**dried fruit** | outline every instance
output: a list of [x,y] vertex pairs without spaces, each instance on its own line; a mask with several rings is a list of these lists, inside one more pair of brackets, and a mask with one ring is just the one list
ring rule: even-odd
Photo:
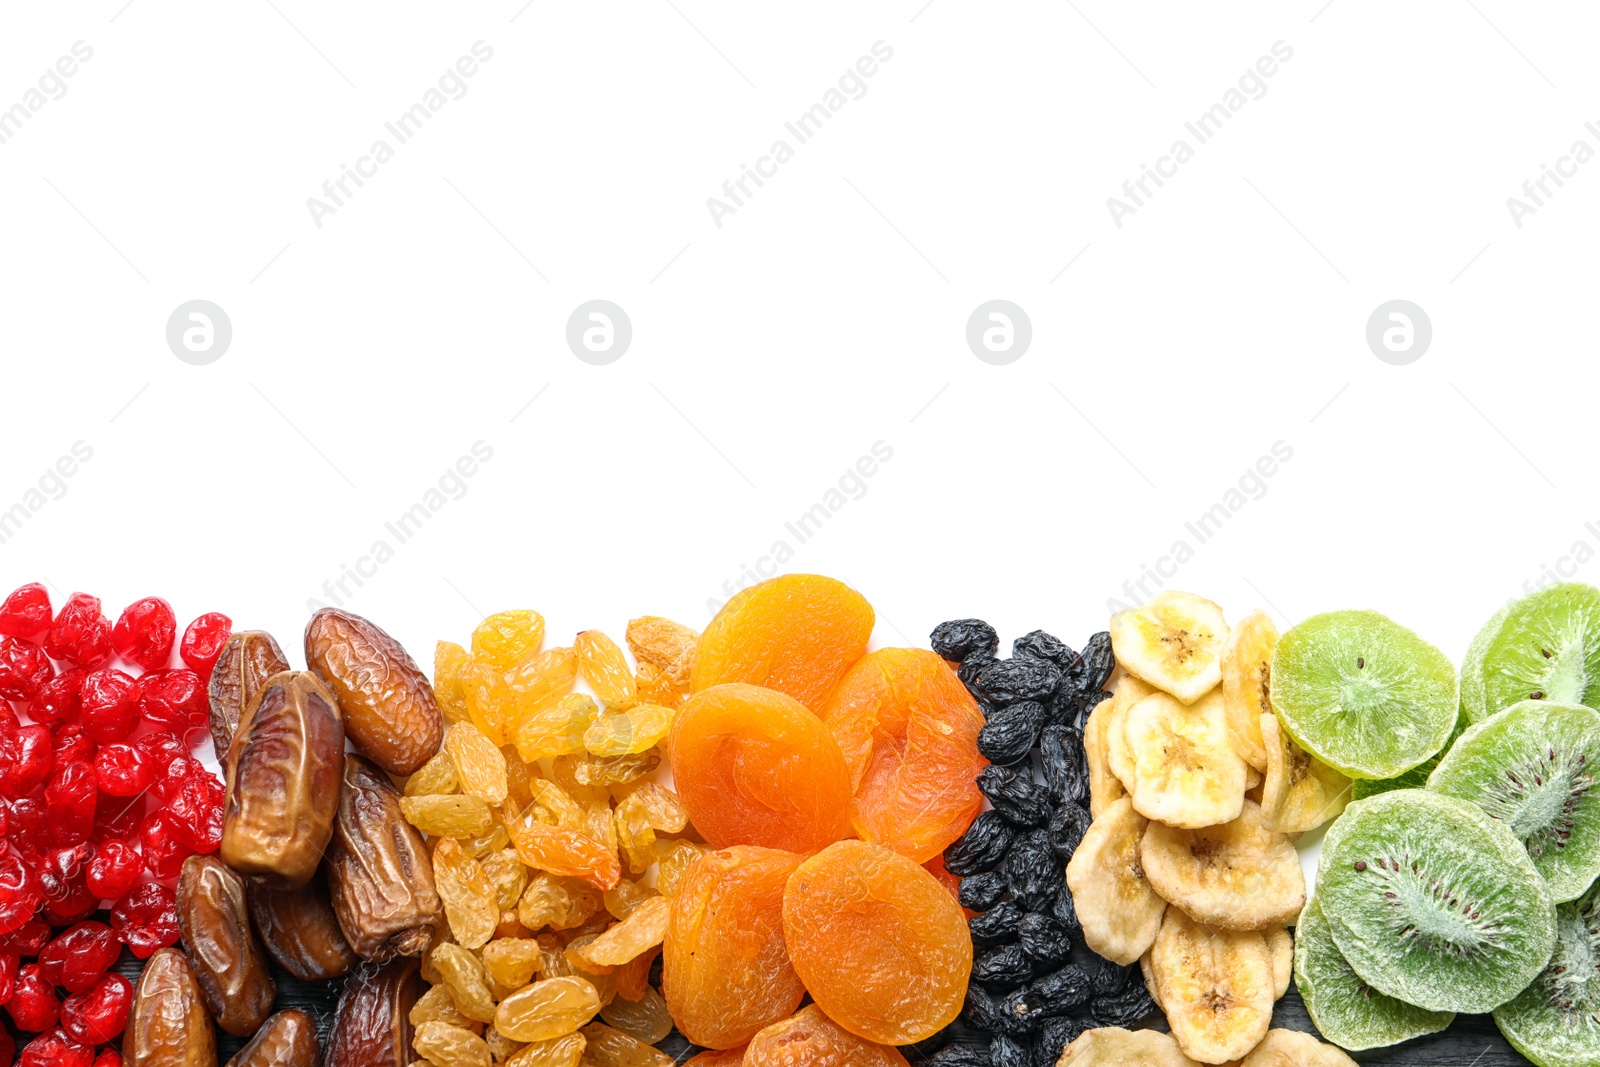
[[640,992],[640,996],[630,999],[620,995],[602,1008],[601,1017],[610,1026],[625,1033],[646,1045],[654,1045],[665,1039],[673,1029],[673,1019],[662,996],[653,988],[647,985]]
[[1175,1039],[1185,1054],[1208,1063],[1219,1063],[1244,1057],[1266,1034],[1271,1020],[1275,983],[1272,959],[1264,939],[1257,933],[1224,931],[1195,923],[1177,908],[1170,908],[1153,947],[1151,961],[1156,987]]
[[1183,1053],[1171,1035],[1152,1030],[1131,1031],[1118,1027],[1088,1029],[1069,1044],[1059,1060],[1060,1067],[1122,1067],[1129,1064],[1139,1064],[1148,1067],[1195,1067],[1194,1062]]
[[84,679],[80,695],[83,730],[86,736],[97,744],[102,744],[125,740],[132,734],[139,721],[140,683],[122,671],[112,668],[103,668],[90,672]]
[[214,856],[190,856],[184,863],[177,893],[177,918],[182,938],[208,1010],[223,1030],[240,1038],[254,1033],[270,1014],[277,988],[267,970],[264,950],[251,927],[244,880]]
[[324,1062],[330,1066],[350,1064],[354,1067],[405,1067],[412,1062],[413,1029],[408,1016],[421,993],[418,962],[414,959],[396,959],[379,968],[358,968],[345,983],[324,1050]]
[[43,641],[43,647],[52,659],[63,660],[89,670],[97,669],[111,657],[110,638],[113,624],[102,614],[100,599],[81,593],[73,593],[62,607]]
[[443,752],[448,755],[461,791],[470,796],[477,797],[490,807],[505,803],[509,790],[505,758],[500,749],[470,722],[454,724],[445,737]]
[[103,840],[96,846],[94,855],[89,861],[85,869],[86,886],[98,901],[119,899],[133,884],[144,867],[143,857],[127,842],[112,838]]
[[1171,695],[1187,707],[1220,683],[1222,650],[1229,631],[1220,608],[1214,603],[1189,593],[1164,590],[1139,607],[1120,611],[1113,616],[1110,631],[1117,662],[1133,675]]
[[1087,946],[1094,952],[1119,964],[1131,964],[1143,954],[1158,935],[1166,903],[1153,889],[1142,868],[1141,848],[1148,821],[1133,809],[1131,798],[1124,797],[1109,806],[1093,823],[1066,868],[1066,878]]
[[663,897],[654,897],[644,902],[632,912],[629,917],[611,926],[578,953],[580,959],[591,968],[617,966],[635,959],[645,951],[661,944],[667,927],[670,901]]
[[1151,821],[1142,838],[1140,862],[1151,887],[1163,898],[1198,922],[1228,930],[1261,930],[1274,925],[1294,922],[1306,900],[1306,888],[1298,854],[1285,835],[1268,830],[1263,824],[1261,807],[1246,800],[1240,817],[1226,824],[1195,830],[1178,829]]
[[463,672],[471,660],[470,654],[461,645],[448,641],[437,641],[435,652],[433,687],[443,720],[447,723],[466,721],[470,717],[463,685]]
[[305,649],[308,668],[322,676],[338,699],[348,738],[385,771],[398,775],[412,774],[439,750],[443,725],[431,685],[401,645],[376,625],[356,615],[326,607],[315,614],[306,629]]
[[122,659],[138,666],[142,671],[149,672],[166,667],[170,659],[176,634],[176,618],[170,606],[162,598],[150,597],[136,601],[125,609],[113,628],[110,637],[111,646]]
[[430,1063],[452,1067],[490,1067],[491,1058],[488,1046],[481,1037],[469,1030],[443,1022],[431,1021],[416,1026],[412,1048]]
[[[207,1067],[217,1062],[215,1032],[206,1011],[201,992],[187,959],[180,950],[168,948],[156,953],[145,966],[137,985],[122,1045],[123,1056],[128,1067]],[[355,1061],[329,1060],[334,1063]]]
[[225,615],[213,612],[200,615],[193,620],[186,629],[179,643],[179,654],[183,662],[204,680],[208,682],[214,665],[231,633],[232,621]]
[[531,938],[504,937],[492,940],[483,947],[482,960],[487,976],[501,987],[514,990],[523,988],[542,967],[542,958],[539,943]]
[[1306,752],[1282,730],[1275,713],[1268,711],[1259,716],[1258,730],[1265,753],[1266,768],[1261,797],[1263,823],[1270,829],[1286,833],[1299,833],[1311,830],[1337,817],[1352,799],[1352,781]]
[[[597,719],[599,710],[593,699],[585,694],[569,692],[523,712],[516,721],[512,737],[517,751],[525,762],[532,763],[542,758],[557,757],[584,751],[584,735]],[[570,677],[562,685],[570,684]]]
[[623,653],[613,640],[598,630],[585,630],[577,635],[573,648],[581,676],[608,707],[627,708],[637,701],[636,684]]
[[501,1001],[492,1017],[496,1029],[514,1041],[545,1041],[575,1032],[597,1014],[601,1006],[600,996],[593,984],[585,978],[574,976],[543,978],[524,987]]
[[321,871],[307,886],[296,888],[278,888],[252,884],[247,892],[250,912],[266,948],[283,968],[302,981],[320,981],[344,975],[353,967],[358,958],[346,940],[331,905],[325,876]]
[[471,839],[489,832],[492,824],[492,817],[489,807],[480,798],[457,794],[410,796],[401,797],[399,805],[405,819],[419,830],[432,836]]
[[176,914],[176,899],[173,891],[157,883],[145,882],[134,887],[113,906],[110,917],[110,928],[137,958],[145,959],[159,949],[176,944],[180,934]]
[[62,1029],[74,1040],[90,1046],[110,1041],[124,1032],[133,999],[133,986],[120,974],[105,973],[88,989],[70,995],[61,1005],[60,1018]]
[[944,622],[935,627],[930,637],[930,645],[934,652],[947,661],[960,662],[973,653],[981,651],[992,654],[998,649],[998,636],[994,628],[980,619],[960,619]]
[[584,746],[593,755],[603,757],[642,753],[660,743],[668,735],[674,716],[674,709],[656,704],[645,703],[632,705],[623,711],[608,711],[599,715],[584,733]]
[[227,1063],[225,1067],[318,1067],[320,1056],[315,1018],[300,1009],[287,1009],[269,1017],[253,1038]]
[[545,623],[540,613],[529,610],[510,610],[487,616],[471,635],[471,655],[474,661],[486,664],[502,671],[508,670],[527,657],[538,652],[544,639]]
[[37,643],[50,629],[53,615],[48,592],[41,583],[28,583],[10,593],[0,605],[0,635],[25,639]]
[[591,1023],[581,1029],[587,1041],[585,1057],[597,1067],[674,1067],[674,1059],[625,1032],[602,1023]]
[[658,670],[671,686],[686,690],[691,683],[691,675],[699,634],[691,628],[661,617],[644,616],[630,620],[625,635],[626,642],[641,666],[647,665]]
[[246,710],[250,708],[273,676],[291,669],[281,649],[270,634],[260,631],[243,631],[229,636],[215,662],[208,686],[209,727],[218,761],[227,767],[234,735]]
[[478,862],[464,851],[457,840],[445,836],[434,843],[432,860],[435,885],[453,936],[464,948],[475,949],[484,946],[493,935],[498,924],[501,908],[498,902],[496,888]]
[[773,1023],[754,1036],[745,1050],[742,1062],[746,1067],[796,1067],[801,1064],[849,1065],[853,1067],[906,1067],[907,1060],[895,1047],[875,1043],[847,1030],[828,1016],[818,1005],[812,1004],[786,1019]]
[[953,874],[963,877],[993,870],[998,866],[1015,838],[1015,830],[999,811],[988,811],[980,814],[962,837],[951,845],[944,854],[945,867]]
[[551,1039],[529,1043],[506,1061],[506,1067],[577,1067],[586,1048],[586,1039],[582,1033],[575,1032]]
[[20,967],[12,996],[5,1006],[19,1030],[41,1032],[55,1025],[59,1017],[59,1001],[55,991],[39,964],[27,964]]

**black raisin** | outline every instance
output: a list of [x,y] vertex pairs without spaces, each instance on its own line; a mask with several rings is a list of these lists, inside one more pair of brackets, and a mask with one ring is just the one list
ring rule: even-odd
[[1030,911],[1047,908],[1054,897],[1061,889],[1064,873],[1063,863],[1056,857],[1048,832],[1041,830],[1033,830],[1018,837],[1013,843],[1002,863],[1000,870],[1014,899]]
[[1078,655],[1066,644],[1054,636],[1042,630],[1036,630],[1014,640],[1012,648],[1013,657],[1028,657],[1048,661],[1065,670],[1069,670],[1078,659]]
[[1016,942],[1020,935],[1020,927],[1024,914],[1022,908],[1015,902],[1008,901],[1001,903],[969,920],[969,932],[974,945],[989,946]]
[[971,653],[963,659],[957,670],[958,677],[981,704],[986,698],[978,686],[978,680],[982,672],[997,661],[993,652],[980,649]]
[[971,979],[994,991],[1009,991],[1027,982],[1033,975],[1033,965],[1019,945],[1012,944],[981,949],[975,952],[971,973]]
[[961,879],[958,894],[959,903],[965,908],[975,911],[986,911],[992,908],[1005,897],[1007,890],[1003,876],[997,872],[990,871],[972,875]]
[[[1044,729],[1040,738],[1041,762],[1047,789],[1053,802],[1058,805],[1071,804],[1082,806],[1089,803],[1090,798],[1087,756],[1082,732],[1069,725],[1051,725]],[[982,735],[980,730],[980,751]]]
[[980,619],[958,619],[944,622],[935,627],[930,637],[930,647],[944,660],[959,662],[965,660],[972,652],[982,651],[994,654],[998,647],[998,635],[993,627]]
[[1069,931],[1076,934],[1081,932],[1081,924],[1076,914],[1075,906],[1070,892],[1064,884],[1050,906],[1049,913]]
[[1063,861],[1070,859],[1082,841],[1091,823],[1090,815],[1083,807],[1069,803],[1059,806],[1051,816],[1047,829],[1050,842],[1057,856]]
[[1032,1049],[1035,1067],[1055,1067],[1065,1049],[1090,1026],[1086,1022],[1065,1018],[1052,1018],[1042,1024],[1033,1040]]
[[1046,1016],[1043,1001],[1038,997],[1030,993],[1029,987],[1025,986],[1006,995],[1000,1002],[999,1010],[1005,1032],[1016,1035],[1026,1035],[1031,1033]]
[[1079,662],[1070,679],[1075,688],[1085,691],[1099,690],[1109,678],[1115,666],[1110,633],[1102,630],[1088,638],[1079,657]]
[[963,836],[947,848],[944,855],[946,869],[952,874],[962,877],[992,870],[998,866],[1010,847],[1015,833],[1008,821],[997,810],[980,813]]
[[1090,714],[1099,703],[1111,698],[1111,694],[1101,690],[1082,691],[1063,685],[1049,706],[1048,723],[1075,727],[1081,731]]
[[1090,980],[1082,968],[1073,964],[1068,964],[1035,979],[1025,988],[1043,1007],[1042,1014],[1050,1016],[1060,1016],[1080,1007],[1088,1001],[1091,995]]
[[990,1063],[995,1067],[1032,1067],[1030,1049],[1019,1041],[1007,1034],[995,1034],[991,1041],[990,1048]]
[[[1040,826],[1047,822],[1050,814],[1049,796],[1044,788],[1033,781],[1030,766],[1025,765],[1019,769],[992,765],[981,771],[976,781],[979,789],[990,801],[996,811],[1014,824],[1025,827]],[[963,874],[951,868],[952,873]]]
[[1129,982],[1126,988],[1116,993],[1096,997],[1090,1004],[1090,1014],[1096,1023],[1105,1026],[1130,1027],[1156,1013],[1158,1009],[1142,981]]
[[1137,964],[1126,966],[1120,965],[1091,953],[1085,961],[1083,967],[1088,976],[1092,993],[1097,997],[1105,997],[1119,992],[1124,989],[1133,973],[1140,971]]
[[1055,693],[1061,677],[1061,669],[1051,662],[1027,657],[997,660],[983,668],[977,679],[977,688],[994,703],[1002,706],[1025,700],[1046,700]]
[[993,764],[1011,765],[1026,759],[1030,751],[1036,745],[1046,718],[1046,707],[1035,701],[1023,701],[1007,706],[997,708],[990,713],[985,724],[978,732],[977,747],[980,753]]
[[1001,1027],[999,1000],[974,980],[968,987],[967,993],[961,1016],[968,1026],[978,1031],[993,1032]]
[[1065,964],[1071,955],[1073,944],[1071,933],[1064,924],[1045,913],[1030,913],[1023,915],[1017,927],[1019,944],[1039,969],[1047,969]]
[[953,1042],[946,1045],[927,1060],[928,1067],[988,1067],[990,1060],[988,1046],[979,1046],[963,1042]]

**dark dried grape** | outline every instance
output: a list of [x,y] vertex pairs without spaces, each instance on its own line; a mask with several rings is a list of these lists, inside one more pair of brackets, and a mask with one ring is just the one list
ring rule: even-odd
[[963,836],[945,850],[944,857],[946,869],[952,874],[963,877],[993,870],[1001,861],[1011,845],[1015,832],[1006,820],[996,810],[980,813]]
[[1024,766],[1020,770],[992,765],[981,771],[976,781],[979,790],[989,799],[995,810],[1015,825],[1026,827],[1040,826],[1046,823],[1050,814],[1049,797],[1045,790],[1031,779],[1031,767]]
[[996,708],[978,732],[977,747],[980,753],[993,764],[1011,765],[1026,759],[1031,749],[1036,745],[1047,714],[1045,706],[1035,701],[1023,701],[1009,706]]
[[1045,909],[1061,889],[1064,877],[1064,865],[1056,858],[1048,832],[1040,830],[1034,830],[1016,838],[1001,865],[1001,872],[1013,897],[1029,910]]
[[1041,1002],[1035,997],[1030,997],[1028,987],[1022,987],[1007,994],[999,1003],[999,1012],[1002,1020],[1001,1027],[1002,1032],[1017,1035],[1029,1035],[1044,1017]]
[[972,980],[993,990],[1008,991],[1028,981],[1033,975],[1033,965],[1019,945],[1014,944],[987,948],[975,952],[971,973]]
[[1100,702],[1111,698],[1111,694],[1099,690],[1081,691],[1064,684],[1049,705],[1048,723],[1074,727],[1081,731],[1089,715]]
[[1064,804],[1052,814],[1047,830],[1051,845],[1058,857],[1064,861],[1070,858],[1081,842],[1091,823],[1089,812],[1075,804]]
[[969,985],[961,1017],[974,1030],[985,1032],[992,1032],[1000,1027],[999,1002],[982,986],[974,982]]
[[1078,667],[1071,674],[1071,681],[1075,688],[1085,691],[1099,690],[1110,677],[1115,665],[1110,633],[1102,630],[1088,638],[1080,654]]
[[1039,913],[1028,913],[1023,916],[1017,927],[1018,939],[1024,951],[1040,969],[1046,969],[1066,963],[1070,957],[1073,945],[1071,933],[1064,924],[1047,914]]
[[1028,1048],[1016,1039],[1006,1034],[997,1034],[991,1039],[990,1050],[990,1061],[993,1067],[1032,1067]]
[[991,909],[969,920],[969,933],[975,946],[990,946],[1018,941],[1020,926],[1025,914],[1016,902],[1007,901],[996,905]]
[[1090,953],[1083,966],[1088,976],[1092,993],[1095,997],[1107,997],[1124,989],[1133,973],[1139,969],[1137,964],[1126,966],[1120,965]]
[[980,674],[997,661],[993,651],[979,649],[964,657],[957,671],[958,677],[983,705],[987,699],[977,687],[977,681]]
[[1065,1048],[1089,1027],[1088,1023],[1066,1018],[1053,1018],[1043,1022],[1034,1038],[1032,1046],[1034,1067],[1055,1067]]
[[1069,964],[1033,980],[1028,988],[1045,1006],[1044,1015],[1059,1016],[1078,1008],[1088,1001],[1092,993],[1090,978],[1080,966]]
[[1130,1027],[1156,1013],[1157,1007],[1143,982],[1131,982],[1120,992],[1097,997],[1090,1003],[1090,1014],[1096,1023],[1105,1026]]
[[[1048,793],[1055,804],[1087,805],[1090,798],[1089,793],[1087,756],[1082,732],[1069,725],[1050,725],[1045,728],[1040,738],[1041,762]],[[983,735],[980,730],[980,749]]]
[[946,1045],[927,1060],[928,1067],[988,1067],[990,1060],[988,1048],[962,1042],[953,1042]]
[[975,911],[986,911],[992,908],[1005,897],[1007,890],[1003,876],[996,872],[991,871],[977,874],[961,879],[958,894],[958,899],[962,907]]
[[1068,930],[1075,934],[1081,932],[1081,924],[1076,914],[1075,906],[1070,892],[1064,884],[1049,908],[1049,914],[1059,922]]
[[978,689],[994,703],[1002,706],[1025,700],[1045,700],[1055,693],[1061,677],[1061,669],[1052,663],[1028,657],[997,660],[983,669],[977,679]]
[[1013,657],[1029,657],[1046,661],[1054,664],[1064,670],[1070,670],[1079,657],[1070,647],[1053,635],[1041,630],[1036,630],[1014,640],[1012,647]]
[[930,638],[930,648],[944,659],[951,661],[962,661],[975,651],[983,651],[993,654],[998,646],[998,637],[994,628],[984,621],[977,619],[958,619],[944,622],[935,627]]

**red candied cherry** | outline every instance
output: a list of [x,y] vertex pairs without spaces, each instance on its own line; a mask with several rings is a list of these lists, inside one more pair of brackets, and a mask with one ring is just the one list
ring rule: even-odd
[[112,797],[127,798],[139,796],[150,786],[153,779],[149,758],[137,746],[127,743],[111,743],[101,747],[95,755],[94,764],[96,778],[100,791]]
[[10,934],[34,918],[40,901],[40,893],[23,856],[14,846],[0,842],[0,934]]
[[185,782],[197,774],[207,773],[198,761],[186,754],[171,760],[167,765],[165,772],[155,776],[152,789],[158,798],[169,803],[181,792]]
[[186,843],[187,835],[169,812],[159,808],[145,817],[139,825],[140,846],[147,868],[154,877],[160,879],[173,879],[180,873],[183,861],[196,850]]
[[[21,958],[17,952],[0,952],[0,1006],[9,1002],[14,991]],[[2,1063],[4,1057],[0,1057]]]
[[[64,925],[81,920],[94,910],[96,901],[87,888],[85,880],[85,866],[94,853],[92,847],[87,842],[69,846],[50,849],[41,858],[36,873],[36,879],[43,898],[45,917],[55,924]],[[55,976],[51,975],[52,981],[62,984]]]
[[44,641],[44,648],[53,659],[66,661],[92,670],[103,665],[111,656],[110,639],[112,624],[102,613],[100,599],[81,593],[73,593],[62,607]]
[[125,977],[114,973],[103,973],[85,990],[74,993],[63,1002],[60,1011],[61,1023],[68,1035],[87,1045],[104,1043],[122,1034],[127,1022],[134,989]]
[[117,937],[138,959],[148,959],[156,950],[175,944],[179,938],[174,891],[155,882],[146,882],[136,886],[120,899],[111,909],[110,924]]
[[126,607],[111,632],[111,645],[122,659],[137,666],[146,672],[164,668],[169,663],[176,633],[176,619],[171,607],[164,599],[149,596]]
[[[90,1067],[124,1067],[124,1060],[121,1053],[117,1048],[109,1046],[100,1051]],[[4,1062],[4,1057],[0,1055],[0,1062]]]
[[0,936],[0,953],[17,955],[26,958],[34,958],[49,940],[52,932],[50,926],[41,920],[32,919],[8,934]]
[[180,644],[180,655],[184,663],[197,673],[203,681],[208,684],[214,664],[231,634],[231,619],[220,613],[207,613],[196,618],[186,629]]
[[179,841],[195,852],[206,854],[214,853],[220,845],[224,824],[224,809],[225,791],[223,783],[197,763],[170,798],[166,810],[170,824]]
[[0,638],[0,698],[23,701],[32,701],[55,674],[44,649],[28,640],[8,636]]
[[49,594],[41,583],[31,583],[22,586],[11,592],[0,606],[0,635],[18,637],[37,642],[50,630],[53,617]]
[[66,723],[57,725],[52,738],[53,758],[54,766],[59,767],[71,762],[80,761],[92,763],[96,748],[95,743],[86,736],[81,725],[76,723]]
[[84,668],[71,667],[44,683],[29,705],[28,712],[34,723],[48,725],[78,719],[81,713],[81,690],[88,673]]
[[38,952],[38,962],[46,979],[72,993],[84,992],[94,986],[99,978],[115,964],[120,954],[121,946],[110,927],[98,921],[87,921],[78,923],[63,931]]
[[48,820],[48,831],[51,841],[59,845],[74,845],[88,840],[93,830],[98,788],[97,779],[92,765],[88,761],[74,760],[58,767],[54,770],[46,787],[45,797]]
[[14,737],[0,737],[0,796],[14,800],[27,796],[47,779],[54,763],[51,734],[48,727],[37,725],[21,726]]
[[90,918],[98,908],[98,902],[84,882],[81,878],[68,887],[66,895],[58,900],[45,900],[40,913],[47,921],[56,926],[67,926]]
[[[8,827],[8,842],[31,863],[48,845],[46,830],[47,820],[45,804],[42,796],[30,795],[9,800]],[[6,870],[7,862],[4,856],[4,849],[0,847],[0,872]],[[3,908],[4,894],[3,890],[4,874],[0,873],[0,909]]]
[[19,1029],[31,1032],[45,1031],[56,1025],[59,1017],[59,1003],[55,989],[44,975],[39,964],[20,965],[13,995],[6,1008]]
[[172,762],[177,759],[189,757],[190,750],[186,748],[180,739],[171,732],[159,730],[136,737],[133,743],[145,756],[150,766],[153,779],[158,780],[165,777]]
[[92,1067],[95,1056],[93,1048],[77,1041],[60,1028],[56,1028],[33,1039],[22,1051],[16,1067]]
[[207,724],[209,717],[209,702],[207,690],[196,673],[187,667],[152,671],[140,678],[139,714],[147,721],[184,730]]
[[[97,803],[94,831],[91,840],[99,843],[114,839],[126,842],[136,838],[142,805],[142,798],[132,798],[125,800],[118,798]],[[118,894],[108,894],[104,899],[112,899]]]
[[99,900],[116,900],[126,893],[143,871],[144,861],[139,852],[125,840],[110,839],[100,842],[86,867],[86,887]]
[[122,671],[112,668],[93,671],[84,680],[81,699],[83,732],[93,743],[102,744],[126,740],[138,726],[141,683]]

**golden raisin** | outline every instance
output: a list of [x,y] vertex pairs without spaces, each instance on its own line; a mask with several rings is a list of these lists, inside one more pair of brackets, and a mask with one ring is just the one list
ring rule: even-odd
[[596,694],[607,706],[626,708],[636,701],[636,689],[633,677],[622,651],[613,640],[599,630],[586,630],[577,635],[574,646],[580,673]]
[[554,648],[529,656],[507,671],[504,677],[505,684],[515,707],[513,721],[519,724],[529,716],[553,705],[564,695],[569,694],[577,676],[577,658],[572,648]]
[[655,989],[646,985],[638,998],[626,999],[620,995],[602,1009],[601,1018],[610,1026],[625,1033],[646,1044],[653,1045],[665,1039],[672,1030],[673,1022],[665,1001]]
[[487,973],[498,985],[515,991],[527,984],[542,965],[542,954],[538,942],[530,938],[502,938],[491,941],[483,947],[482,960]]
[[582,878],[602,891],[613,886],[621,875],[621,869],[615,853],[581,832],[558,826],[550,826],[526,814],[509,823],[511,838],[520,859],[528,866],[560,876]]
[[560,756],[584,751],[584,734],[598,717],[598,708],[593,699],[586,694],[570,693],[557,699],[549,705],[529,712],[518,720],[513,739],[519,754],[527,764],[543,758]]
[[668,735],[674,716],[674,709],[656,704],[636,704],[624,711],[608,711],[597,718],[584,734],[584,745],[591,754],[602,757],[641,753],[659,744]]
[[606,786],[632,782],[655,770],[660,764],[661,756],[659,750],[653,749],[642,753],[585,759],[576,763],[573,768],[574,775],[581,784],[592,786]]
[[592,1023],[582,1028],[587,1041],[586,1058],[597,1067],[675,1067],[673,1058],[621,1031],[601,1023]]
[[466,649],[454,642],[438,641],[436,647],[433,687],[438,705],[445,721],[451,723],[465,720],[469,715],[462,683],[462,672],[470,660]]
[[537,652],[542,644],[545,626],[542,616],[537,612],[529,610],[512,610],[493,614],[484,619],[474,631],[471,638],[472,657],[475,662],[483,663],[502,671],[508,670],[529,655]]
[[442,1022],[428,1021],[416,1028],[412,1048],[437,1067],[489,1067],[492,1062],[488,1046],[482,1038],[468,1030]]
[[443,905],[452,934],[460,945],[470,949],[476,949],[488,942],[499,922],[500,910],[495,887],[479,863],[454,838],[444,837],[434,843],[432,860],[436,888]]
[[400,798],[399,804],[408,822],[422,832],[435,837],[475,838],[490,831],[491,817],[488,805],[479,798],[459,794],[443,795],[408,796]]
[[658,864],[657,887],[661,895],[671,897],[676,893],[684,876],[692,866],[709,850],[707,846],[683,839],[669,839],[658,842]]
[[447,752],[441,750],[406,780],[403,792],[406,796],[445,795],[456,793],[459,787],[455,766]]
[[494,884],[496,892],[496,903],[500,910],[515,909],[526,887],[529,875],[527,867],[520,860],[513,849],[505,848],[488,854],[479,861],[490,881]]
[[658,895],[655,891],[638,882],[623,878],[603,895],[607,911],[618,920],[626,919],[640,904]]
[[446,986],[440,984],[431,987],[419,997],[410,1010],[407,1018],[415,1026],[432,1021],[441,1022],[469,1029],[483,1026],[479,1022],[469,1019],[458,1010]]
[[495,1018],[495,1004],[489,989],[482,963],[473,953],[460,945],[449,942],[444,942],[434,946],[428,956],[429,962],[454,1001],[457,1008],[466,1017],[483,1022],[492,1022]]
[[661,617],[645,616],[630,620],[625,633],[625,640],[642,668],[648,666],[661,672],[670,684],[677,687],[687,687],[691,682],[691,674],[699,634],[691,628]]
[[574,1032],[595,1016],[601,1008],[600,998],[594,986],[584,977],[548,977],[532,983],[503,999],[493,1015],[494,1026],[506,1036],[519,1041],[545,1041]]
[[536,872],[530,877],[528,885],[518,905],[518,917],[524,927],[534,931],[548,927],[558,930],[578,927],[601,909],[601,895],[594,887],[578,882],[569,882],[543,872]]
[[618,996],[637,1001],[649,986],[650,973],[656,957],[660,955],[660,946],[648,949],[632,960],[615,968],[613,975]]
[[666,897],[654,897],[641,903],[628,917],[612,926],[592,943],[583,949],[582,955],[591,965],[614,966],[623,964],[662,942],[667,927],[670,902]]
[[444,749],[453,763],[462,792],[480,799],[490,806],[497,806],[504,803],[508,794],[508,783],[505,759],[498,746],[489,739],[473,723],[454,724],[445,736]]
[[587,1043],[585,1037],[578,1031],[552,1039],[532,1042],[526,1045],[506,1062],[506,1067],[578,1067]]

